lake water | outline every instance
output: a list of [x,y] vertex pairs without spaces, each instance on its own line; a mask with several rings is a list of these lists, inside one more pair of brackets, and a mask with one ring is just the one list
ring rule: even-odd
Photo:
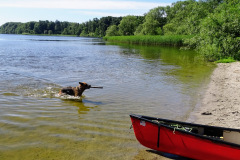
[[[204,62],[194,51],[183,51],[176,48],[149,46],[132,46],[107,43],[100,39],[73,37],[5,35],[0,35],[0,154],[0,159],[69,159],[73,160],[86,159],[133,159],[143,147],[139,144],[135,138],[133,130],[129,128],[131,124],[129,114],[133,113],[178,120],[185,120],[199,101],[202,86],[206,85],[213,70],[214,66]],[[82,100],[71,97],[59,97],[58,93],[60,88],[68,86],[77,86],[79,81],[86,82],[94,86],[103,86],[103,89],[91,89],[85,91]]]

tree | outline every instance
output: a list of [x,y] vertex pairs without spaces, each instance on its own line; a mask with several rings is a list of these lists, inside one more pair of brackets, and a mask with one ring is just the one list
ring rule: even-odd
[[36,34],[58,34],[75,35],[79,36],[81,34],[85,36],[88,36],[101,37],[105,36],[107,28],[111,25],[119,25],[120,21],[121,21],[122,17],[113,17],[109,16],[107,17],[103,17],[99,20],[98,18],[94,18],[94,19],[84,23],[78,24],[80,23],[74,23],[63,21],[65,22],[61,22],[57,20],[54,22],[46,20],[46,21],[31,22],[23,23],[12,22],[8,22],[0,26],[0,33],[11,34],[21,34],[25,33]]
[[127,15],[129,16],[123,17],[123,18],[120,23],[118,27],[119,27],[120,36],[121,35],[125,35],[123,36],[129,35],[133,35],[138,25],[139,25],[138,18],[135,16]]
[[65,28],[68,28],[69,24],[69,22],[65,21],[63,22],[61,22],[61,32],[64,31]]
[[111,23],[112,17],[108,16],[109,17],[104,17],[100,18],[99,23],[99,32],[101,37],[105,36],[107,28],[111,25]]
[[53,22],[49,22],[47,25],[47,30],[51,30],[52,31],[51,34],[53,34],[55,30],[55,23]]
[[53,34],[53,31],[52,30],[48,30],[48,34],[51,35]]
[[55,34],[60,34],[61,32],[61,25],[60,21],[56,20],[55,22],[55,26],[54,31],[55,29]]
[[28,22],[24,24],[24,33],[31,33],[31,32],[34,28],[35,22]]
[[240,24],[239,26],[240,18],[240,9],[239,11],[240,4],[236,3],[232,0],[233,3],[229,3],[229,1],[222,3],[215,9],[213,14],[211,14],[203,20],[200,26],[200,32],[194,37],[188,41],[189,44],[197,49],[207,60],[212,61],[218,60],[218,59],[231,57],[237,60],[240,60]]
[[143,24],[139,24],[139,25],[136,29],[134,33],[134,35],[143,35],[142,31],[143,29]]
[[159,24],[159,25],[161,28],[165,25],[167,21],[166,16],[167,16],[166,13],[166,8],[164,7],[156,7],[158,8],[151,9],[147,14],[145,18],[145,22],[146,21],[156,20]]
[[215,10],[211,8],[213,7],[213,5],[209,5],[209,2],[202,1],[198,2],[194,0],[189,0],[185,1],[179,1],[175,3],[173,3],[171,7],[166,7],[167,20],[167,24],[163,27],[164,34],[171,35],[190,35],[197,34],[199,31],[200,24],[203,19],[210,13],[211,13]]
[[24,31],[24,24],[20,23],[21,24],[18,24],[15,30],[15,34],[22,34]]
[[80,36],[84,37],[88,37],[88,34],[87,29],[88,28],[84,27],[80,35]]
[[41,29],[40,31],[39,23],[35,23],[34,28],[33,30],[35,34],[41,34]]
[[151,9],[146,15],[144,21],[144,23],[139,25],[136,30],[134,34],[137,35],[163,35],[162,28],[166,23],[166,14],[165,7],[156,7],[158,8]]
[[61,34],[66,35],[70,34],[68,33],[68,29],[66,28],[64,28],[63,32]]
[[38,26],[39,24],[38,28],[39,26],[39,33],[37,34],[44,34],[44,31],[47,30],[47,22],[45,21],[39,21]]
[[117,26],[116,25],[112,25],[109,27],[108,28],[106,32],[106,36],[119,36],[119,32]]

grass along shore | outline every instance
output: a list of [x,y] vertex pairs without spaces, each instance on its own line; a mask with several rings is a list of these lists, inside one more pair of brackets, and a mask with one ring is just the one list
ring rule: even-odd
[[114,36],[104,37],[103,39],[110,42],[117,42],[131,44],[149,45],[162,45],[177,46],[181,46],[185,45],[183,43],[184,39],[187,39],[192,37],[193,36],[181,35],[166,35],[162,36],[156,35],[158,36],[147,35],[143,35],[145,36]]

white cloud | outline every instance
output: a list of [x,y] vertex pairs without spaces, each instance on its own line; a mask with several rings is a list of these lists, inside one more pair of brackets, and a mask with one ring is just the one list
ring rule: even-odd
[[172,4],[170,3],[164,3],[144,2],[130,1],[122,0],[124,1],[118,0],[120,1],[102,0],[6,0],[8,1],[4,0],[5,1],[0,0],[0,7],[7,7],[28,8],[38,8],[67,9],[87,9],[110,10],[108,9],[115,10],[119,10],[132,9],[134,10],[139,9],[154,8],[158,6],[166,6]]

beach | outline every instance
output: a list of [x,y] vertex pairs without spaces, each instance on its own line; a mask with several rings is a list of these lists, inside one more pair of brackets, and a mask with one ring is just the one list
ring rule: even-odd
[[194,110],[190,115],[189,119],[186,121],[190,122],[209,125],[225,127],[234,128],[240,128],[240,122],[239,124],[240,116],[240,62],[235,62],[233,63],[219,63],[212,74],[210,82],[207,87],[201,101],[200,105],[194,109]]
[[[240,128],[240,122],[239,124],[240,116],[240,62],[235,62],[233,63],[219,63],[213,72],[210,78],[210,81],[207,86],[204,87],[203,92],[199,96],[201,97],[200,104],[196,106],[192,113],[191,112],[187,120],[188,122],[209,125],[225,127],[234,128]],[[142,160],[163,160],[172,159],[165,156],[161,156],[161,154],[152,153],[146,150],[142,150],[135,158],[137,160],[141,159]]]

